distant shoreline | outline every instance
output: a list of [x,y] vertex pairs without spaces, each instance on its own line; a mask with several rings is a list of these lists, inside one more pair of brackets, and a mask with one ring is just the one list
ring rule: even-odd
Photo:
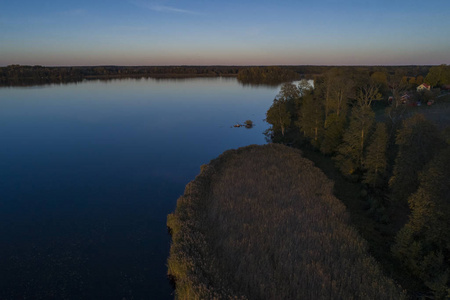
[[176,74],[169,74],[147,75],[141,75],[138,74],[134,75],[125,76],[115,75],[93,76],[88,76],[84,78],[87,79],[112,79],[133,78],[170,78],[186,78],[207,77],[237,77],[237,74],[200,74],[196,75]]
[[200,75],[171,74],[151,75],[141,75],[138,74],[134,75],[123,76],[117,75],[87,76],[83,78],[79,79],[56,80],[46,79],[37,80],[32,78],[21,78],[19,82],[10,83],[6,83],[0,82],[0,87],[10,87],[31,86],[35,86],[53,84],[60,84],[79,83],[85,81],[91,81],[100,80],[105,81],[117,79],[150,79],[148,78],[157,79],[178,79],[201,78],[215,78],[220,77],[235,78],[238,76],[233,74],[227,75],[206,75],[208,74]]
[[[81,67],[77,66],[55,67],[20,65],[11,65],[4,67],[0,67],[0,86],[25,86],[79,82],[86,80],[91,80],[135,78],[154,78],[158,79],[187,78],[236,77],[245,84],[280,84],[280,80],[284,82],[288,79],[297,78],[306,78],[311,79],[320,76],[331,69],[337,68],[345,70],[364,71],[373,72],[383,70],[387,72],[393,72],[400,70],[407,74],[424,75],[428,72],[429,66],[313,66],[309,65],[291,66],[89,66]],[[256,73],[255,77],[255,70],[260,70]]]
[[84,80],[103,80],[133,78],[154,78],[158,79],[183,78],[212,77],[236,77],[239,71],[243,67],[197,67],[185,66],[163,67],[133,67],[111,66],[81,67],[55,67],[33,66],[11,65],[6,67],[0,67],[0,86],[24,86],[80,82]]

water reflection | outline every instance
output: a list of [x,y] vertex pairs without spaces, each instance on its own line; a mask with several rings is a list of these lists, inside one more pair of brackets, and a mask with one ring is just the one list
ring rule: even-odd
[[[84,81],[79,83],[33,87],[0,88],[0,192],[0,298],[98,299],[102,298],[169,299],[172,291],[165,277],[169,242],[165,225],[166,215],[174,209],[176,200],[183,192],[185,184],[194,178],[200,166],[229,148],[266,143],[262,132],[268,127],[263,120],[266,112],[277,92],[277,88],[263,87],[249,89],[242,86],[233,78],[157,79],[141,79]],[[256,127],[251,130],[233,130],[230,125],[251,119]]]

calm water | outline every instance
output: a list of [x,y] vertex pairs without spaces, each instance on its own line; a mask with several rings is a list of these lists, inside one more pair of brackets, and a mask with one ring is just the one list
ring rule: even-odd
[[[75,84],[21,88],[0,88],[0,299],[171,299],[173,292],[166,278],[166,263],[170,241],[166,227],[166,215],[174,210],[177,198],[183,193],[184,186],[198,174],[200,165],[208,162],[227,149],[253,144],[266,143],[262,132],[268,127],[263,121],[266,112],[278,90],[267,87],[243,87],[234,79],[208,79],[168,80],[141,79],[137,80],[92,81]],[[229,128],[237,122],[243,122],[249,118],[257,125],[253,129]]]

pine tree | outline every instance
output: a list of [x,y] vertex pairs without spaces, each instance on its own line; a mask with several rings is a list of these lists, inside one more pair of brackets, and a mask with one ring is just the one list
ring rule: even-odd
[[400,203],[406,203],[406,199],[417,190],[419,183],[418,174],[424,167],[435,155],[442,147],[444,143],[441,138],[437,128],[422,115],[418,114],[402,122],[402,128],[397,132],[396,143],[399,148],[395,163],[392,177],[389,181],[389,185],[392,191],[393,198]]
[[364,155],[364,150],[371,130],[374,122],[375,115],[370,106],[364,105],[356,105],[352,110],[349,127],[345,132],[343,136],[343,142],[338,148],[335,160],[339,168],[344,175],[352,175],[363,166]]
[[[288,82],[281,85],[280,91],[278,94],[276,98],[279,100],[285,101],[287,110],[288,110],[292,118],[296,115],[297,107],[299,106],[300,102],[301,91],[300,87],[297,86],[292,83]],[[308,87],[312,88],[311,86]]]
[[339,118],[343,117],[344,118],[346,117],[348,105],[348,99],[354,86],[354,82],[348,78],[345,74],[335,69],[331,69],[325,76],[325,81],[322,90],[324,98],[324,107],[325,113],[324,128],[328,127],[329,117],[335,115]]
[[323,140],[320,147],[320,151],[325,154],[331,154],[335,152],[342,141],[342,137],[345,129],[346,121],[345,115],[338,116],[336,113],[328,115],[326,124],[323,135]]
[[364,182],[373,187],[378,187],[382,186],[384,182],[387,164],[386,154],[386,150],[388,139],[388,137],[385,123],[377,123],[375,132],[372,136],[367,149],[364,161],[364,166],[366,170],[364,177]]
[[318,147],[322,138],[323,132],[323,121],[324,115],[322,102],[314,96],[312,90],[305,90],[301,100],[302,104],[299,110],[299,116],[298,125],[304,136],[308,138],[313,146]]
[[413,274],[422,279],[429,288],[434,291],[435,299],[443,299],[450,296],[450,284],[449,280],[450,270],[450,223],[448,217],[450,213],[450,147],[446,149],[434,158],[421,174],[419,189],[408,200],[411,213],[409,221],[399,232],[396,238],[396,243],[392,249],[393,253]]
[[281,131],[282,136],[284,136],[286,128],[291,124],[291,115],[287,108],[287,101],[283,99],[274,99],[272,106],[269,109],[266,114],[266,121],[272,125],[272,132]]
[[291,83],[284,83],[281,87],[279,92],[274,100],[272,105],[266,113],[266,121],[273,126],[269,131],[276,132],[281,132],[282,136],[284,136],[286,130],[290,125],[292,121],[292,118],[295,114],[296,108],[299,104],[300,95],[300,91],[298,87]]
[[323,139],[320,146],[320,151],[325,154],[330,154],[334,153],[341,142],[346,123],[348,108],[348,99],[354,86],[354,82],[348,78],[347,74],[338,69],[332,69],[326,73],[321,82],[317,86],[316,90],[322,99],[324,116],[323,119]]

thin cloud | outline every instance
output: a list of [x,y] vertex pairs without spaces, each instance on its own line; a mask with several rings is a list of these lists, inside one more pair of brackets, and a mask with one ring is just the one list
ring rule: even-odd
[[131,0],[133,1],[128,1],[132,4],[141,8],[145,8],[156,12],[173,13],[186,14],[196,15],[200,15],[201,13],[195,11],[183,9],[176,7],[162,5],[151,3],[143,2],[145,1]]

